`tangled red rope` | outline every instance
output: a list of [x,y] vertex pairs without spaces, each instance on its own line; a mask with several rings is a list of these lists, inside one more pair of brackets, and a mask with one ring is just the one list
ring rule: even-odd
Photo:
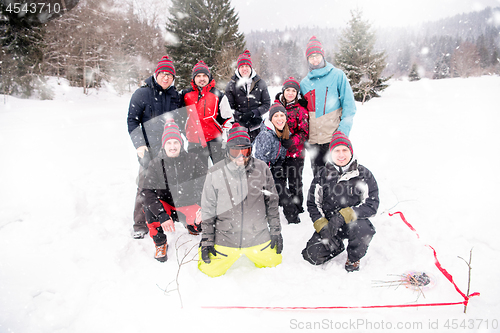
[[[396,308],[419,307],[444,306],[457,305],[463,305],[467,306],[470,298],[475,296],[479,296],[481,293],[476,292],[466,296],[458,287],[455,283],[451,274],[447,270],[443,268],[437,257],[437,253],[433,247],[429,245],[425,245],[433,251],[436,266],[439,270],[454,287],[458,293],[462,296],[464,300],[460,302],[436,303],[412,304],[388,305],[355,306],[335,306],[317,307],[285,306],[281,307],[277,306],[268,307],[262,306],[205,306],[202,308],[221,309],[257,309],[280,310],[292,310],[303,309],[307,310],[326,309],[351,309],[374,308]],[[416,230],[406,219],[402,212],[396,212],[392,214],[388,213],[391,217],[398,214],[404,223],[416,234],[417,238],[421,238],[420,237]]]

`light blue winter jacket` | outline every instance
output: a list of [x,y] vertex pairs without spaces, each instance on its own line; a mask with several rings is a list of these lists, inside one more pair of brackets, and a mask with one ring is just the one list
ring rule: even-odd
[[329,143],[333,133],[338,130],[349,136],[352,125],[354,116],[356,112],[356,107],[353,93],[351,87],[347,78],[343,71],[326,62],[326,66],[322,68],[310,71],[300,84],[302,94],[308,101],[308,109],[310,118],[309,131],[309,142],[318,144]]

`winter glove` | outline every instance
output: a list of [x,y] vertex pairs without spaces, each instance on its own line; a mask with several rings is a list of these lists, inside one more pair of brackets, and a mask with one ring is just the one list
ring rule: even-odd
[[342,216],[343,217],[346,224],[348,224],[351,222],[356,220],[357,219],[357,215],[354,210],[350,207],[348,207],[341,209],[339,212]]
[[323,217],[314,222],[315,229],[320,235],[321,241],[327,250],[333,252],[340,247],[340,240],[336,237],[338,229],[328,225],[328,220],[324,217]]
[[283,247],[283,239],[281,234],[277,235],[271,235],[271,240],[270,245],[271,249],[274,249],[276,246],[276,252],[277,254],[281,254]]
[[255,116],[254,112],[250,111],[244,113],[242,113],[240,117],[240,121],[243,123],[247,123],[251,121]]
[[209,257],[209,253],[210,253],[214,256],[216,256],[216,251],[213,245],[208,245],[210,246],[201,246],[201,252],[202,260],[206,263],[208,264],[211,263],[211,259]]
[[293,144],[293,140],[291,139],[281,139],[282,143],[283,147],[284,147],[288,150]]
[[317,233],[320,233],[321,229],[322,230],[326,225],[327,227],[328,221],[325,217],[321,217],[321,218],[315,221],[314,223],[314,227]]

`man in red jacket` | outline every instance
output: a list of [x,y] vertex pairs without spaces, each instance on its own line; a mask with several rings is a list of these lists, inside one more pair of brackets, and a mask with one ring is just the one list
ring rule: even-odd
[[185,134],[189,144],[188,151],[199,155],[202,160],[206,162],[208,157],[210,157],[214,165],[225,157],[223,146],[223,133],[229,129],[232,117],[232,111],[226,96],[222,92],[215,88],[215,82],[212,77],[208,67],[202,60],[194,66],[192,74],[191,88],[182,91],[181,97],[186,107]]

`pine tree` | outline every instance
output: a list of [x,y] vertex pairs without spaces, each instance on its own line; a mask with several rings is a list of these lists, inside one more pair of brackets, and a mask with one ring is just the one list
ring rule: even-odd
[[483,70],[491,65],[491,56],[486,46],[485,36],[481,34],[478,38],[476,42],[476,48],[478,52],[480,60],[480,65]]
[[385,52],[374,52],[374,45],[376,40],[374,32],[370,32],[370,24],[361,18],[362,14],[361,10],[351,11],[352,18],[348,23],[348,28],[345,29],[339,40],[340,48],[339,52],[335,54],[336,63],[346,74],[350,82],[356,100],[365,102],[373,97],[379,97],[378,93],[389,86],[385,83],[389,78],[382,77],[381,75],[386,66],[385,57]]
[[198,61],[203,60],[209,67],[216,82],[226,79],[230,72],[231,65],[243,51],[245,46],[244,35],[238,32],[239,26],[239,18],[230,4],[230,0],[172,0],[169,19],[166,29],[177,42],[166,46],[167,55],[174,61],[177,73],[176,84],[181,87],[187,87],[191,79],[192,68]]
[[409,74],[409,80],[412,81],[417,81],[421,79],[418,72],[418,67],[416,63],[413,63],[411,70]]
[[434,69],[433,79],[440,79],[449,78],[450,76],[450,63],[449,65],[450,58],[449,54],[443,54],[440,59],[436,62]]
[[38,93],[39,97],[46,99],[51,98],[51,92],[44,90],[44,80],[39,69],[43,58],[43,40],[44,30],[42,24],[35,20],[29,20],[12,12],[7,11],[3,2],[0,5],[0,44],[2,48],[0,55],[0,87],[3,94],[10,94],[26,98]]

